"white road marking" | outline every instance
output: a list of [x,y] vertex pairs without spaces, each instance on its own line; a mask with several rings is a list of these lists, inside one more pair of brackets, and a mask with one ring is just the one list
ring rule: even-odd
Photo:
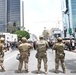
[[14,55],[5,59],[4,61],[6,61],[16,56],[17,54]]

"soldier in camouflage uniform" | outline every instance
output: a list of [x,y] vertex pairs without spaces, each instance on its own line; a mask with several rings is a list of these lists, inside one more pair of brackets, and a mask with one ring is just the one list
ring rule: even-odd
[[5,71],[4,64],[3,66],[4,58],[4,38],[0,38],[0,64],[2,71]]
[[20,57],[21,56],[19,61],[18,72],[19,73],[20,73],[23,65],[23,61],[24,63],[25,71],[28,72],[29,72],[28,69],[28,59],[30,52],[30,48],[31,48],[33,47],[29,44],[25,42],[27,41],[25,37],[22,38],[22,43],[20,44],[18,48],[20,53]]
[[61,66],[62,66],[63,73],[65,73],[65,62],[64,64],[65,55],[64,50],[65,46],[62,42],[62,38],[60,37],[56,40],[58,40],[58,44],[57,42],[53,47],[53,50],[55,50],[55,73],[58,73],[59,64],[59,60],[61,62]]
[[48,42],[44,40],[43,36],[40,36],[39,38],[40,40],[36,42],[36,48],[38,55],[38,59],[37,57],[38,61],[38,70],[35,72],[40,73],[41,63],[41,62],[43,58],[44,65],[45,73],[47,73],[47,53],[46,53],[48,45]]

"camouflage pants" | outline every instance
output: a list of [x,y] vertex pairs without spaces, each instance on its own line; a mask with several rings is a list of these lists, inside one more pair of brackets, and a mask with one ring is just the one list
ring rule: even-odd
[[40,70],[41,66],[41,62],[43,59],[44,65],[44,69],[47,70],[47,57],[45,56],[41,57],[38,57],[38,70]]
[[4,62],[4,58],[1,54],[0,56],[0,65],[2,70],[5,70],[3,62]]
[[64,58],[56,57],[55,60],[55,70],[58,71],[59,65],[59,60],[61,62],[61,66],[63,71],[65,70],[65,67]]
[[24,67],[26,71],[28,68],[28,57],[23,57],[25,58],[21,58],[19,61],[18,71],[21,71],[23,64],[24,61]]

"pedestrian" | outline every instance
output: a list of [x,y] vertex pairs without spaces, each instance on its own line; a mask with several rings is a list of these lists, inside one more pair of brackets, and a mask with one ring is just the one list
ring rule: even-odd
[[64,61],[65,57],[64,48],[65,48],[65,44],[62,43],[62,38],[60,37],[58,37],[57,41],[58,41],[53,47],[52,49],[55,50],[55,73],[58,73],[59,64],[59,60],[61,62],[61,66],[64,74],[65,72],[65,65]]
[[30,50],[32,47],[30,44],[26,43],[27,41],[25,37],[22,38],[22,42],[19,46],[18,49],[20,53],[20,57],[18,69],[18,73],[20,73],[23,65],[23,61],[24,63],[24,67],[26,72],[29,72],[28,67],[28,59],[30,52]]
[[4,64],[4,38],[1,37],[0,40],[0,64],[2,71],[5,71],[5,68],[3,62]]
[[37,60],[38,62],[38,67],[37,65],[38,70],[35,72],[40,73],[41,63],[41,62],[43,58],[45,72],[47,75],[47,52],[46,54],[47,49],[49,46],[47,41],[45,41],[43,36],[40,36],[39,38],[40,40],[36,42],[36,48],[38,56]]

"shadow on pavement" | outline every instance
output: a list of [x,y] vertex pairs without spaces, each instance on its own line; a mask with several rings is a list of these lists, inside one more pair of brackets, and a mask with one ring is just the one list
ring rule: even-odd
[[[37,70],[33,71],[31,71],[31,73],[36,74],[38,74],[36,72]],[[44,71],[40,71],[40,74],[44,74]]]
[[71,73],[76,73],[76,60],[74,59],[70,60],[66,60],[65,63],[67,69],[71,70]]
[[7,71],[2,71],[0,68],[0,72],[5,72]]
[[[48,72],[55,73],[55,69],[50,69],[52,70],[48,70],[50,71]],[[58,70],[58,73],[64,73],[60,70]]]
[[[25,71],[26,70],[21,70],[21,73],[30,73]],[[18,70],[15,70],[15,73],[18,73]]]

